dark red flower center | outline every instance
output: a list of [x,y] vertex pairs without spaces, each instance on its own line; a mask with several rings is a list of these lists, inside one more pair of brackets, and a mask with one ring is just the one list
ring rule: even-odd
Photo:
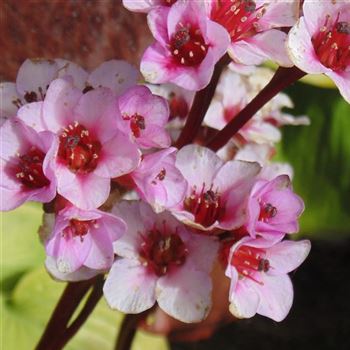
[[246,277],[258,283],[262,283],[256,279],[255,272],[267,272],[270,268],[270,264],[268,259],[265,259],[266,255],[266,251],[263,249],[242,245],[234,252],[231,259],[230,264],[235,267],[241,278]]
[[43,163],[45,155],[42,151],[37,148],[33,146],[27,153],[19,156],[19,160],[15,168],[15,176],[23,185],[29,189],[41,188],[50,184],[50,181],[46,177],[43,172]]
[[175,61],[179,64],[186,66],[197,66],[203,61],[206,56],[208,49],[208,45],[206,44],[204,39],[199,28],[195,26],[190,24],[184,25],[179,22],[177,31],[173,35],[170,41],[170,47],[171,53]]
[[82,221],[75,219],[71,219],[68,226],[64,229],[63,234],[65,236],[70,237],[68,238],[80,237],[81,241],[83,241],[84,237],[89,231],[92,225],[97,225],[95,220],[90,220]]
[[166,6],[170,6],[174,4],[177,0],[162,0],[160,1],[161,5]]
[[322,64],[326,67],[336,71],[345,71],[350,65],[350,22],[345,22],[339,21],[339,14],[333,23],[330,16],[327,16],[324,24],[320,29],[318,33],[313,36],[312,41],[315,51]]
[[237,41],[245,37],[249,37],[257,32],[259,19],[264,15],[266,9],[262,6],[257,9],[255,1],[249,0],[217,0],[213,2],[211,13],[211,19],[225,27],[229,34],[232,42]]
[[203,185],[200,193],[196,193],[196,188],[193,188],[190,196],[185,198],[184,203],[184,208],[193,214],[195,218],[195,222],[205,227],[212,225],[216,220],[220,220],[224,214],[225,210],[220,195],[217,190],[213,191],[212,185],[206,192],[205,189],[205,185]]
[[185,244],[177,233],[168,233],[165,224],[164,225],[162,231],[156,228],[156,227],[146,234],[142,236],[143,241],[140,248],[139,254],[144,266],[147,266],[150,272],[160,276],[167,274],[172,267],[180,266],[185,263],[188,252]]
[[259,221],[263,221],[265,222],[274,217],[277,215],[277,208],[273,206],[273,205],[269,203],[264,203],[266,204],[260,204],[260,210]]
[[189,107],[187,102],[184,97],[176,95],[176,94],[172,92],[169,96],[170,120],[171,120],[177,117],[184,119],[186,118],[189,112]]
[[133,114],[135,115],[130,116],[126,114],[123,115],[123,120],[130,121],[130,128],[135,138],[137,138],[141,136],[141,130],[145,130],[146,126],[144,117],[140,115],[137,113]]
[[58,156],[61,162],[63,162],[73,173],[85,174],[94,170],[98,164],[98,160],[101,149],[101,143],[89,134],[91,133],[82,125],[75,121],[74,125],[68,125],[68,127],[64,129],[59,138],[59,145]]

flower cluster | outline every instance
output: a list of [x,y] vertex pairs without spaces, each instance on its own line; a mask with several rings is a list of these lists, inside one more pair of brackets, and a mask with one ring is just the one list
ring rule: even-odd
[[[44,203],[45,216],[40,235],[47,254],[46,267],[53,278],[69,281],[89,279],[98,274],[108,274],[104,286],[104,294],[110,306],[126,313],[138,313],[151,308],[156,302],[166,313],[184,322],[200,322],[210,312],[212,287],[211,271],[215,262],[220,262],[231,282],[228,297],[232,314],[239,318],[249,318],[258,313],[279,322],[285,318],[292,306],[293,288],[288,274],[302,263],[310,251],[310,241],[290,239],[299,231],[298,221],[304,209],[303,201],[291,188],[292,170],[290,165],[270,162],[277,142],[281,139],[280,126],[309,124],[307,116],[295,118],[281,110],[293,106],[289,96],[275,92],[264,107],[253,111],[250,120],[231,137],[227,145],[216,152],[206,146],[211,135],[235,122],[242,111],[249,111],[273,79],[271,70],[255,66],[269,59],[284,67],[295,65],[306,72],[327,74],[336,82],[345,98],[349,99],[349,81],[350,8],[347,2],[326,1],[318,3],[305,0],[300,13],[299,1],[221,0],[186,1],[124,0],[124,5],[131,10],[147,13],[149,27],[156,41],[145,52],[141,62],[141,71],[146,81],[141,81],[137,70],[124,61],[111,60],[90,72],[67,60],[26,60],[20,68],[16,83],[2,83],[0,87],[3,101],[1,108],[1,211],[13,210],[28,200]],[[231,58],[231,64],[223,69],[212,100],[199,102],[196,91],[205,89],[226,52]],[[176,139],[190,124],[193,110],[204,116],[184,147],[177,147]],[[207,103],[209,107],[203,111],[198,105]]]

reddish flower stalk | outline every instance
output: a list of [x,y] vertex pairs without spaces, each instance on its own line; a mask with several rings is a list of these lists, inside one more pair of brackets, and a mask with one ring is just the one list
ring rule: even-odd
[[231,60],[227,54],[225,54],[216,65],[213,75],[209,84],[203,89],[197,92],[194,99],[193,103],[184,127],[175,145],[179,149],[184,146],[191,143],[197,134],[200,127],[214,95],[219,79],[224,68],[228,65]]
[[[102,295],[103,276],[98,276],[94,278],[86,281],[68,283],[56,307],[36,348],[36,350],[57,350],[62,349],[65,344],[70,340],[91,313],[98,301]],[[94,288],[81,312],[69,328],[67,328],[69,321],[83,298],[92,286]]]
[[138,314],[126,314],[124,318],[123,322],[119,330],[119,332],[115,346],[114,350],[130,350],[133,342],[136,331],[141,320],[145,319],[148,315],[152,309],[150,309]]
[[290,68],[279,67],[274,76],[271,80],[249,104],[242,110],[221,130],[208,142],[206,146],[214,151],[216,151],[223,147],[255,114],[261,108],[269,101],[280,92],[307,74],[294,66]]

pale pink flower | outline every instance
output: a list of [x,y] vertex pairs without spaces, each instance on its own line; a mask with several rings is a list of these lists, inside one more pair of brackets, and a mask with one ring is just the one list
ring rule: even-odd
[[188,145],[178,151],[175,164],[182,174],[188,183],[187,193],[184,200],[179,204],[170,210],[177,218],[187,224],[202,230],[208,231],[218,228],[225,230],[229,230],[237,228],[244,224],[245,220],[245,203],[256,177],[260,170],[260,166],[256,163],[237,161],[230,161],[225,163],[212,151],[207,148],[196,145]]
[[[219,130],[226,126],[260,91],[269,81],[274,74],[271,70],[263,68],[256,68],[251,76],[247,76],[242,74],[238,74],[230,69],[226,69],[221,77],[213,99],[205,117],[204,123],[210,127]],[[260,111],[256,113],[252,119],[241,128],[237,137],[239,142],[244,144],[250,142],[273,145],[281,140],[281,134],[279,127],[283,125],[309,125],[309,119],[304,116],[296,118],[281,111],[285,107],[292,108],[293,104],[289,97],[285,94],[279,93],[263,107]],[[231,94],[233,90],[236,94]]]
[[282,239],[285,233],[296,233],[299,229],[298,220],[304,209],[304,204],[301,198],[294,193],[291,187],[290,178],[286,175],[281,175],[270,181],[264,180],[258,180],[253,187],[249,197],[247,209],[248,213],[246,227],[250,235],[254,238],[261,236],[267,239],[278,240]]
[[86,92],[91,89],[103,86],[112,89],[116,94],[120,94],[130,87],[136,84],[139,74],[137,70],[127,62],[120,60],[111,60],[103,63],[90,73],[90,74],[77,64],[64,59],[44,60],[46,59],[26,59],[20,67],[16,79],[16,83],[8,82],[0,83],[0,94],[1,98],[0,113],[1,120],[11,117],[16,115],[19,108],[25,104],[44,100],[48,88],[51,82],[58,78],[65,78],[70,80],[74,86],[84,92]]
[[128,10],[136,12],[147,13],[153,9],[159,6],[164,6],[169,7],[174,4],[177,0],[123,0],[123,4]]
[[280,175],[287,175],[292,180],[294,173],[292,166],[288,163],[284,163],[280,162],[272,161],[272,158],[275,154],[276,150],[268,144],[262,144],[248,143],[238,150],[236,154],[234,155],[234,159],[239,160],[254,162],[258,162],[262,167],[262,169],[258,176],[259,179],[266,180],[272,180]]
[[49,202],[56,196],[56,180],[55,175],[48,163],[47,153],[55,142],[55,135],[47,131],[38,133],[14,117],[5,122],[0,129],[1,136],[0,159],[1,176],[0,179],[0,195],[1,199],[0,210],[2,211],[14,209],[27,201]]
[[146,86],[134,86],[126,91],[124,94],[119,97],[119,107],[122,118],[117,118],[117,124],[120,130],[121,130],[127,135],[140,147],[144,149],[155,148],[165,148],[170,146],[170,137],[165,129],[169,116],[169,108],[166,100],[160,96],[154,95],[151,92]]
[[220,24],[226,29],[230,36],[231,40],[231,45],[228,52],[235,62],[248,65],[258,65],[270,59],[282,66],[291,66],[292,64],[289,59],[285,48],[285,43],[287,36],[280,28],[293,26],[298,18],[299,8],[299,0],[286,1],[272,0],[247,0],[243,1],[239,0],[205,0],[208,15],[214,21]]
[[231,247],[226,274],[231,280],[230,294],[229,296],[231,313],[238,318],[248,318],[253,317],[256,313],[270,318],[278,322],[283,320],[288,314],[293,302],[293,287],[290,279],[288,273],[296,269],[306,258],[309,253],[311,246],[310,241],[306,240],[296,242],[288,240],[274,244],[270,241],[259,239],[255,240],[250,238],[245,237]]
[[53,230],[50,236],[45,243],[47,255],[55,259],[57,269],[60,273],[69,274],[78,270],[83,266],[89,269],[101,271],[105,271],[110,268],[114,260],[113,243],[125,233],[126,229],[126,224],[119,218],[111,214],[98,210],[84,211],[72,206],[71,206],[60,211],[56,216]]
[[340,0],[336,1],[328,0],[321,1],[305,0],[303,6],[303,15],[297,24],[293,27],[289,33],[287,46],[291,59],[296,66],[305,72],[311,74],[318,74],[323,73],[332,79],[337,86],[344,99],[350,103],[350,3],[346,0]]
[[168,213],[155,214],[149,206],[142,202],[124,201],[115,206],[112,212],[124,220],[128,227],[126,234],[114,244],[115,252],[121,258],[117,258],[110,271],[104,286],[104,294],[110,306],[125,313],[139,313],[150,308],[157,302],[160,308],[172,317],[184,322],[198,322],[204,319],[208,313],[211,305],[211,282],[210,273],[217,250],[217,243],[208,237],[191,234],[184,226]]
[[110,193],[110,179],[129,173],[137,167],[140,161],[140,153],[136,145],[117,128],[116,118],[121,118],[114,93],[108,88],[97,88],[84,94],[65,79],[57,79],[51,83],[46,95],[45,101],[23,106],[18,113],[22,120],[31,121],[31,125],[36,125],[39,130],[46,129],[58,135],[59,142],[50,152],[51,164],[57,178],[57,192],[81,209],[95,209],[104,203]]
[[150,154],[144,156],[140,165],[135,171],[130,174],[136,186],[136,191],[139,193],[140,197],[150,204],[156,212],[160,212],[167,208],[173,207],[183,200],[187,189],[187,183],[179,170],[175,166],[176,155],[177,149],[173,147]]
[[141,61],[141,71],[147,81],[151,83],[161,83],[170,82],[189,90],[199,90],[205,87],[209,82],[213,72],[216,62],[223,56],[227,49],[229,42],[229,37],[224,28],[207,18],[204,8],[201,4],[195,1],[178,1],[171,8],[163,7],[159,7],[151,11],[148,15],[148,23],[156,42],[147,49]]

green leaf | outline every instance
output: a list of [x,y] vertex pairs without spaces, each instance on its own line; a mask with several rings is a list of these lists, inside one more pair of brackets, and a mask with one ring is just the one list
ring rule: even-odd
[[[39,268],[23,276],[16,286],[12,293],[5,298],[2,294],[1,299],[3,314],[1,328],[1,333],[4,335],[2,340],[6,350],[26,350],[34,348],[39,339],[50,316],[64,288],[65,284],[56,282],[51,279],[43,268]],[[108,350],[113,348],[117,331],[120,325],[122,318],[122,314],[111,310],[107,305],[103,298],[87,321],[72,340],[65,348],[68,350],[94,350],[99,349]],[[167,344],[164,338],[139,333],[134,342],[133,350],[151,349],[158,350],[163,350],[167,349]]]
[[39,240],[37,232],[41,223],[42,215],[42,210],[40,205],[36,203],[28,203],[11,212],[1,213],[1,251],[0,255],[1,283],[1,290],[10,290],[23,273],[35,267],[42,265],[45,258],[45,254],[44,249]]
[[297,193],[301,195],[305,202],[306,210],[301,219],[301,232],[323,238],[341,238],[350,234],[350,140],[350,106],[342,99],[337,91],[318,89],[302,84],[297,84],[288,90],[297,107],[292,112],[297,115],[305,114],[311,118],[311,127],[284,127],[283,141],[279,148],[279,152],[276,159],[290,162],[295,169],[294,187]]

